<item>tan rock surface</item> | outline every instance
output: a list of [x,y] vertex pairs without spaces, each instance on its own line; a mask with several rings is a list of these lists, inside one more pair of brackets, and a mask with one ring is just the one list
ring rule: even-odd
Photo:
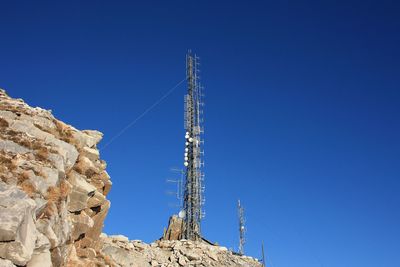
[[242,266],[251,267],[261,267],[262,265],[257,259],[250,257],[236,255],[225,248],[208,244],[200,241],[174,240],[163,240],[157,241],[149,245],[137,240],[132,241],[116,236],[110,236],[102,235],[103,246],[101,253],[109,258],[112,266],[163,266],[167,267],[178,266],[195,266],[236,267]]
[[167,229],[166,230],[163,237],[164,240],[180,240],[182,236],[183,225],[183,221],[182,219],[175,215],[174,215],[170,217]]
[[[89,130],[81,131],[58,120],[47,110],[31,107],[19,99],[10,98],[4,91],[0,89],[0,199],[1,203],[0,232],[0,252],[1,264],[5,266],[11,262],[15,265],[40,266],[66,266],[73,258],[74,266],[83,265],[88,266],[88,258],[100,265],[105,261],[96,254],[95,247],[100,247],[98,241],[109,206],[105,196],[110,189],[111,181],[105,170],[106,164],[100,158],[96,145],[102,138],[101,132]],[[91,240],[83,248],[78,241],[84,239],[87,234]],[[80,246],[78,255],[75,246]]]

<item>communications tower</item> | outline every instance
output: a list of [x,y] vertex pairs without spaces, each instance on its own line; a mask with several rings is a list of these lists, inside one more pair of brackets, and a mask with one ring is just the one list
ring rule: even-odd
[[183,203],[183,215],[184,221],[183,238],[190,240],[199,240],[201,237],[201,220],[204,216],[203,208],[204,202],[203,194],[204,192],[204,175],[202,169],[204,165],[203,157],[204,153],[202,150],[203,142],[202,137],[204,132],[203,123],[203,90],[199,80],[199,58],[189,50],[186,56],[186,63],[187,93],[184,99],[184,120],[185,136],[184,169],[185,175]]
[[245,235],[245,223],[244,214],[244,210],[243,205],[242,207],[239,199],[238,202],[238,210],[239,228],[239,254],[243,255],[244,253]]

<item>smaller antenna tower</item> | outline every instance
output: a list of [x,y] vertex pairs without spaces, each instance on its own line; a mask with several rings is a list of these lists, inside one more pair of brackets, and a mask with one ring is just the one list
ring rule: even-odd
[[244,253],[245,235],[245,224],[244,213],[244,209],[242,205],[241,204],[240,200],[238,200],[238,210],[239,228],[239,254],[243,255]]
[[265,257],[264,250],[264,242],[262,242],[262,259],[263,267],[266,267]]

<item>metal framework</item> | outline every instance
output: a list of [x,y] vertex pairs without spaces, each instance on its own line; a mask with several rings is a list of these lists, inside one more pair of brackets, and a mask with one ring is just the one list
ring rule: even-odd
[[184,115],[185,141],[184,163],[185,169],[185,179],[183,203],[183,209],[185,225],[183,231],[183,238],[190,240],[199,240],[201,237],[201,220],[204,216],[203,207],[204,203],[204,199],[203,195],[204,191],[204,175],[202,169],[204,165],[202,158],[204,154],[202,150],[203,141],[202,136],[204,132],[203,127],[203,89],[199,81],[199,58],[189,50],[186,56],[186,75],[188,86],[188,90],[184,100]]
[[244,210],[243,205],[242,207],[239,199],[238,202],[238,210],[239,228],[239,249],[238,253],[242,255],[244,254],[245,235],[245,225]]

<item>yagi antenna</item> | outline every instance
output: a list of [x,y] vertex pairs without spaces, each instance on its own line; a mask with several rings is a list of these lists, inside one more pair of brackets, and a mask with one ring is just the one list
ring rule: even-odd
[[175,205],[169,204],[169,207],[179,208],[181,211],[183,207],[183,187],[184,171],[181,169],[175,168],[171,168],[170,170],[175,173],[179,173],[180,175],[179,179],[169,178],[166,179],[166,182],[170,184],[175,184],[176,186],[175,190],[170,190],[166,191],[166,194],[169,195],[174,195],[176,198],[178,202],[178,204],[173,204]]

